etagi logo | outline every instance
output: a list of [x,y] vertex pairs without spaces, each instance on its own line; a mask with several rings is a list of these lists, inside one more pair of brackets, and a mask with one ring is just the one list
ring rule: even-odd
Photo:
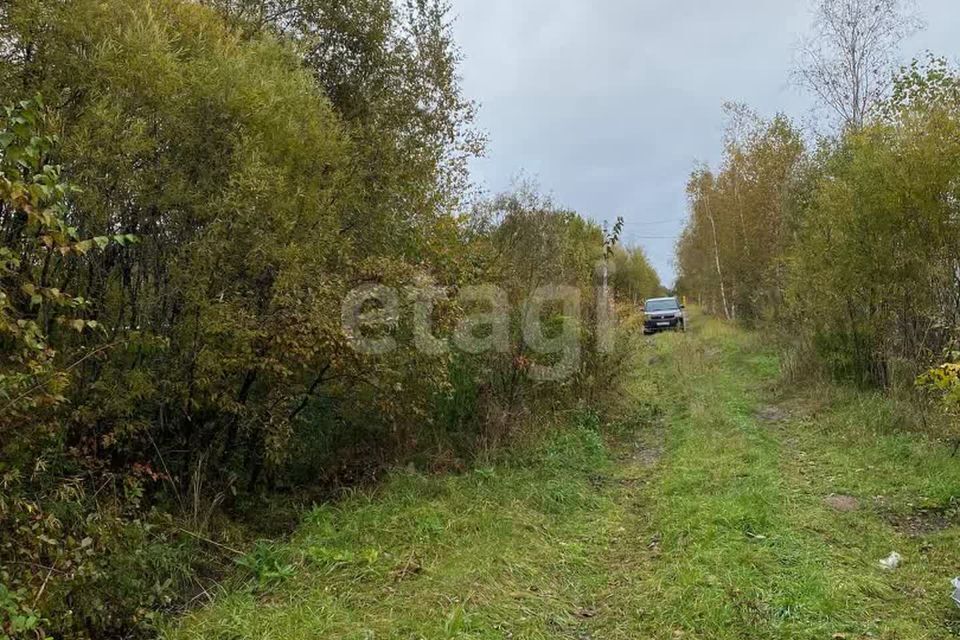
[[[581,289],[560,284],[541,286],[532,291],[514,315],[507,292],[493,284],[469,286],[458,290],[454,299],[445,288],[425,286],[405,288],[402,293],[396,288],[379,284],[366,284],[352,290],[342,301],[341,316],[343,330],[356,351],[372,356],[389,354],[398,348],[396,335],[401,323],[402,308],[408,315],[414,346],[419,352],[429,355],[443,355],[454,349],[471,354],[511,352],[511,318],[519,316],[521,337],[526,351],[551,364],[531,360],[526,373],[535,381],[562,381],[575,374],[580,365],[583,328]],[[606,286],[597,288],[595,338],[599,352],[608,353],[614,349],[616,316]],[[463,315],[449,337],[438,337],[434,331],[434,310],[437,304],[455,301],[460,308],[474,310]]]

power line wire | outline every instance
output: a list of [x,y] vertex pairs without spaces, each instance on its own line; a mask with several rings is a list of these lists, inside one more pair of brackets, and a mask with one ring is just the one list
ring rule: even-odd
[[673,223],[678,223],[685,222],[685,219],[668,219],[664,220],[652,221],[649,222],[645,221],[633,222],[629,221],[623,223],[626,226],[640,226],[653,225]]

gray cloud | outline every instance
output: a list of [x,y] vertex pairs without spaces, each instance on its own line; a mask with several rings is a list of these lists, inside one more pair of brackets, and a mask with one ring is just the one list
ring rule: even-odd
[[[643,246],[666,283],[674,278],[673,247],[686,215],[684,184],[696,161],[716,162],[720,153],[723,120],[720,106],[726,101],[744,102],[767,116],[780,110],[801,120],[812,109],[808,99],[789,86],[788,79],[795,42],[809,23],[809,0],[453,0],[456,36],[465,56],[462,72],[466,94],[482,103],[479,124],[491,136],[487,157],[476,161],[472,168],[477,183],[491,191],[506,189],[521,171],[534,177],[557,201],[599,221],[625,216],[625,240]],[[956,35],[960,34],[960,4],[955,0],[919,0],[919,6],[930,27],[904,45],[906,58],[926,49],[953,58],[957,55]]]

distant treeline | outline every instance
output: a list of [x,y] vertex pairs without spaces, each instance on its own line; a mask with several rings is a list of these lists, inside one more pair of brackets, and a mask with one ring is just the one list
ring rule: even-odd
[[839,134],[806,142],[799,129],[782,115],[765,122],[742,107],[730,107],[731,123],[721,166],[696,170],[689,183],[690,220],[677,247],[681,289],[717,313],[749,323],[770,322],[779,325],[804,354],[816,356],[810,365],[825,365],[834,376],[860,384],[883,386],[912,381],[923,368],[940,361],[956,343],[960,317],[960,74],[940,59],[912,63],[897,74],[888,96],[875,104],[862,124],[848,123]]
[[837,378],[872,386],[912,385],[918,373],[929,365],[956,358],[960,306],[960,74],[944,60],[930,54],[903,67],[896,62],[903,41],[923,26],[910,1],[815,0],[812,33],[798,43],[793,79],[816,99],[818,120],[808,136],[784,115],[765,121],[743,106],[727,105],[729,124],[720,166],[695,170],[688,184],[690,219],[677,248],[681,289],[720,315],[750,323],[768,322],[779,326],[791,345],[791,368],[823,367]]
[[[612,291],[631,303],[662,288],[642,253],[616,247],[615,234],[526,190],[468,204],[467,160],[482,150],[483,140],[473,127],[474,105],[461,94],[447,6],[432,0],[297,0],[199,3],[174,0],[14,0],[0,4],[0,88],[12,105],[0,119],[0,589],[0,638],[131,638],[151,635],[158,615],[202,591],[196,572],[218,571],[215,556],[232,542],[223,515],[248,513],[252,497],[372,479],[391,463],[415,461],[429,468],[459,468],[477,453],[509,440],[525,412],[574,406],[609,389],[628,350],[597,348],[599,262],[609,257]],[[358,352],[341,319],[346,294],[364,285],[453,291],[487,282],[505,292],[510,306],[507,349],[475,353],[418,349],[415,301],[403,297],[399,316],[382,318],[396,337],[397,349],[377,356]],[[549,306],[545,322],[580,334],[577,367],[560,383],[536,383],[526,372],[550,359],[527,349],[520,325],[522,303],[532,290],[551,283],[582,291],[579,318]],[[449,334],[470,310],[460,298],[441,296],[427,308],[435,331]]]

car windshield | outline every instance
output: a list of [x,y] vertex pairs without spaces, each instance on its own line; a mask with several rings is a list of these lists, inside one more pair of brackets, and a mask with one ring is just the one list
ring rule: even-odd
[[679,309],[679,306],[676,300],[672,299],[667,299],[665,300],[651,300],[646,302],[644,311],[649,312],[674,311]]

